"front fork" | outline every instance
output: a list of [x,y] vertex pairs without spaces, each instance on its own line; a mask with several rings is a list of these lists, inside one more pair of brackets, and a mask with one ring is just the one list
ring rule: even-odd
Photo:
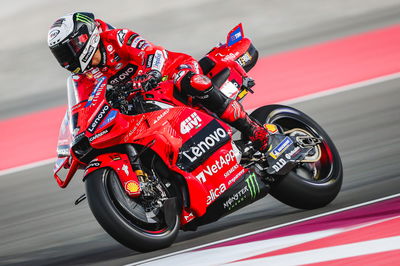
[[138,155],[135,149],[132,144],[126,144],[126,153],[112,153],[102,154],[95,158],[90,162],[86,168],[84,175],[86,177],[91,173],[101,168],[110,168],[114,170],[118,177],[124,189],[128,196],[133,197],[138,197],[141,192],[141,188],[140,183],[147,181],[147,176],[142,169]]

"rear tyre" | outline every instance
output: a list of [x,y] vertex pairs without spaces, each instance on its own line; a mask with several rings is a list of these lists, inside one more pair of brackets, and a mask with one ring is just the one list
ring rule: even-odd
[[305,163],[294,169],[288,174],[284,176],[276,176],[274,181],[271,186],[271,195],[280,201],[295,208],[306,209],[313,209],[322,207],[328,204],[335,199],[341,188],[343,177],[343,172],[342,163],[338,152],[330,137],[315,121],[301,111],[291,107],[280,105],[270,105],[261,107],[252,112],[250,116],[262,123],[271,123],[279,125],[285,132],[295,128],[299,128],[307,132],[311,135],[322,139],[322,143],[319,145],[321,149],[321,157],[317,162],[311,163]]
[[116,174],[112,169],[102,168],[88,175],[85,180],[86,192],[90,208],[98,222],[104,229],[108,233],[119,242],[127,247],[138,251],[145,252],[164,248],[170,246],[175,240],[179,230],[179,218],[177,213],[173,214],[169,218],[168,225],[162,211],[158,211],[148,212],[149,207],[137,198],[130,198],[125,192]]

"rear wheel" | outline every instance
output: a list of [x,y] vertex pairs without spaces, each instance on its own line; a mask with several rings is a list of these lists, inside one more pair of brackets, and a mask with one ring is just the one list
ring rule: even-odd
[[137,198],[131,198],[125,192],[116,174],[112,169],[106,168],[102,168],[88,175],[85,182],[87,196],[90,208],[100,225],[116,240],[127,247],[135,250],[144,252],[164,248],[170,246],[175,240],[179,230],[179,220],[178,213],[170,213],[166,215],[160,206],[162,201],[171,196],[165,185],[161,183],[158,187],[159,198],[144,198],[141,196]]
[[285,132],[293,132],[289,134],[301,134],[310,135],[322,139],[322,143],[319,144],[319,149],[316,151],[320,157],[314,162],[308,162],[300,164],[285,176],[278,176],[274,177],[275,181],[271,184],[271,190],[270,194],[280,201],[290,206],[302,209],[312,209],[322,207],[330,203],[338,194],[342,185],[343,173],[341,160],[338,151],[327,133],[312,119],[301,111],[291,107],[280,105],[269,105],[257,109],[250,115],[261,123],[271,123],[279,125]]

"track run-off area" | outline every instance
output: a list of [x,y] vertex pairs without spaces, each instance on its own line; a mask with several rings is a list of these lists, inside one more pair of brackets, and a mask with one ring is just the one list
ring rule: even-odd
[[[0,189],[1,223],[0,263],[12,265],[121,265],[142,262],[146,265],[160,265],[186,263],[191,259],[200,265],[217,265],[226,263],[245,265],[266,264],[293,265],[319,263],[364,263],[368,261],[386,265],[399,260],[399,223],[400,159],[400,25],[394,25],[320,44],[273,55],[262,58],[250,74],[256,81],[255,94],[245,99],[245,107],[250,110],[266,104],[277,103],[289,104],[307,113],[322,125],[332,137],[342,157],[344,168],[344,182],[342,191],[333,203],[319,210],[303,211],[290,208],[268,197],[217,222],[203,227],[196,232],[182,232],[174,245],[167,249],[144,254],[140,254],[122,247],[107,235],[94,220],[86,203],[73,208],[73,202],[84,190],[78,174],[69,189],[60,191],[52,177],[51,162],[55,156],[55,148],[59,126],[66,108],[62,106],[0,121],[1,135],[0,148],[2,152],[0,156],[0,174],[5,183]],[[180,252],[159,261],[147,261],[147,259]],[[243,234],[242,238],[214,243]],[[357,205],[369,201],[366,207]],[[383,197],[382,201],[370,202]]]
[[400,194],[395,195],[322,214],[260,230],[239,236],[198,247],[154,258],[129,265],[187,265],[187,260],[192,265],[286,265],[349,265],[353,264],[360,265],[397,265],[400,261]]

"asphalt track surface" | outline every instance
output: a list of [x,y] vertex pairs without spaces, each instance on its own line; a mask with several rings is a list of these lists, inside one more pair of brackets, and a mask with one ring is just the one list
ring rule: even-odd
[[[400,189],[400,107],[400,79],[394,78],[389,80],[380,82],[332,95],[297,103],[291,105],[304,111],[320,123],[332,137],[342,157],[344,168],[344,182],[342,190],[336,200],[326,208],[310,211],[302,211],[283,205],[269,196],[215,223],[202,227],[196,232],[182,232],[174,245],[167,249],[150,253],[140,254],[123,247],[106,234],[96,222],[85,202],[77,206],[73,206],[74,200],[84,192],[78,175],[67,190],[59,190],[53,180],[49,181],[52,165],[47,165],[28,170],[1,176],[0,207],[1,211],[0,222],[0,264],[13,265],[121,265],[188,248],[255,230],[295,220],[336,209],[398,193]],[[337,21],[335,30],[303,35],[304,42],[299,42],[295,45],[316,43],[326,39],[376,28],[394,23],[395,19],[385,13],[374,12],[376,20],[359,17],[354,24]],[[290,41],[286,40],[272,45],[261,47],[264,54],[282,49],[296,47]],[[359,23],[364,20],[370,23]]]

